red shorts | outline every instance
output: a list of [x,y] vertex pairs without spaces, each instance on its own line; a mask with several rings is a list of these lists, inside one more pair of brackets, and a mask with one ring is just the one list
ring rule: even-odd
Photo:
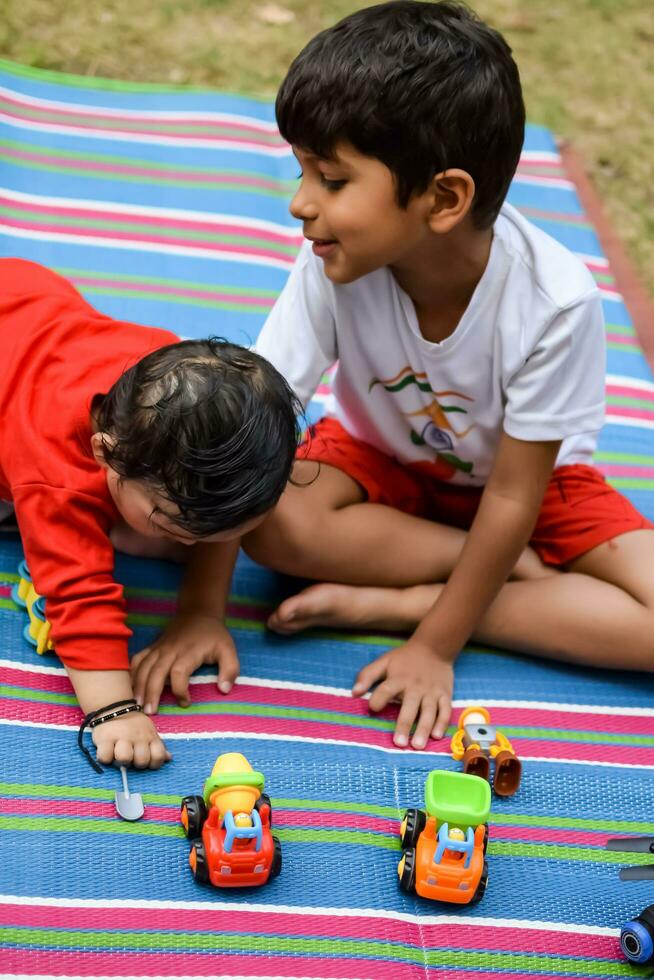
[[[363,488],[369,502],[383,504],[413,515],[464,529],[469,528],[475,516],[483,491],[483,487],[465,487],[438,480],[413,465],[404,465],[373,447],[349,435],[339,422],[332,418],[324,418],[310,428],[310,437],[297,452],[300,459],[320,462],[345,472]],[[640,514],[628,500],[608,484],[598,470],[589,465],[575,464],[558,467],[554,472],[547,488],[530,544],[544,562],[553,565],[566,564],[593,548],[626,532],[642,529],[654,529],[654,525]]]

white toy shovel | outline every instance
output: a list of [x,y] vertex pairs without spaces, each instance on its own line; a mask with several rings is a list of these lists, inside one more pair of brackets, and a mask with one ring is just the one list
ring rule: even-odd
[[115,804],[118,815],[123,819],[129,821],[135,821],[141,818],[144,814],[144,805],[140,793],[130,793],[128,785],[126,767],[121,765],[120,768],[123,790],[115,793]]

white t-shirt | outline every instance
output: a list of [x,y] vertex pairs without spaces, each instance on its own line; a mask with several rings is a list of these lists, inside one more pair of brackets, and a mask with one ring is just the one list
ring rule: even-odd
[[599,292],[587,268],[560,244],[524,219],[511,205],[504,205],[496,222],[488,264],[464,314],[453,333],[439,344],[422,337],[413,303],[386,266],[345,285],[334,285],[325,275],[322,262],[305,241],[288,281],[266,321],[256,345],[257,351],[271,361],[285,377],[304,405],[312,398],[324,372],[338,361],[329,408],[350,434],[404,463],[435,463],[435,475],[466,486],[486,484],[502,431],[524,441],[564,440],[556,464],[591,463],[598,432],[604,421],[605,365],[605,333]]

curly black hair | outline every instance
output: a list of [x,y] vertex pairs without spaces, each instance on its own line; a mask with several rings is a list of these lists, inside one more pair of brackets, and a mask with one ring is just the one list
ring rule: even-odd
[[332,158],[338,142],[349,143],[362,154],[381,160],[395,176],[398,205],[405,208],[413,195],[425,192],[434,175],[455,167],[470,173],[476,185],[471,215],[477,227],[486,229],[495,220],[516,169],[524,138],[525,112],[518,70],[504,37],[481,21],[465,4],[448,0],[436,3],[413,0],[394,0],[357,11],[315,36],[292,62],[276,99],[277,123],[285,140],[326,160]]
[[117,380],[93,414],[102,436],[106,461],[123,479],[144,481],[180,510],[173,523],[199,538],[236,527],[267,512],[278,501],[289,479],[299,438],[298,418],[302,408],[286,381],[270,363],[252,351],[216,337],[204,340],[188,340],[163,347],[144,357]]

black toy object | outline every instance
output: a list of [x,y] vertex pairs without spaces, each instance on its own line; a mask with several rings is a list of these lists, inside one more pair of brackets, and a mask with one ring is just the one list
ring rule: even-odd
[[[625,923],[621,928],[620,939],[621,949],[630,963],[637,965],[654,965],[654,905],[650,905],[637,916]],[[654,837],[641,837],[637,838],[613,838],[606,842],[606,849],[628,853],[648,853],[654,855]],[[635,881],[654,880],[654,864],[638,865],[621,869],[619,876],[622,881]]]

